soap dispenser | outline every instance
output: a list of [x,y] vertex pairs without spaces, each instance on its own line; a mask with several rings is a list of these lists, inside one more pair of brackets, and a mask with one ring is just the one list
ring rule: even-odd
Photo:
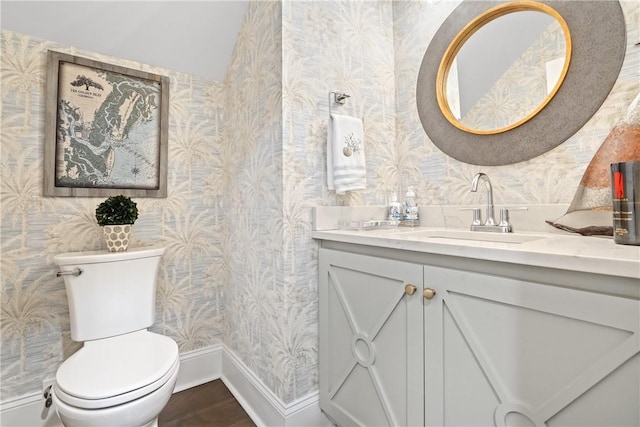
[[398,221],[398,222],[402,220],[404,215],[404,209],[402,205],[398,201],[397,195],[394,191],[391,196],[391,201],[388,207],[388,219],[391,221]]
[[404,206],[404,216],[401,224],[405,226],[411,226],[411,227],[419,225],[418,210],[417,204],[415,200],[415,194],[412,186],[409,186],[407,191],[405,195]]

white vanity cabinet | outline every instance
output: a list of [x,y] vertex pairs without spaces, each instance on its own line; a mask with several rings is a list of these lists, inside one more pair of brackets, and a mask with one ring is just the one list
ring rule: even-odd
[[321,250],[319,287],[320,323],[320,400],[322,409],[340,425],[383,426],[422,425],[424,421],[423,396],[424,392],[423,371],[423,348],[422,303],[418,293],[422,290],[423,270],[421,265],[329,250]]
[[637,299],[606,295],[577,289],[578,283],[566,283],[567,288],[500,276],[499,270],[494,274],[464,271],[425,265],[425,285],[434,288],[437,293],[424,307],[425,359],[425,420],[427,425],[442,426],[512,425],[561,426],[640,426],[640,304]]
[[[610,295],[594,291],[599,279],[615,280],[611,276],[559,274],[556,270],[537,268],[528,273],[528,267],[490,263],[489,267],[471,268],[464,262],[429,263],[396,255],[394,259],[339,250],[321,248],[319,269],[320,315],[320,403],[323,410],[340,425],[391,426],[490,426],[532,425],[541,426],[640,426],[640,303],[635,296]],[[600,283],[602,289],[615,284]],[[582,281],[592,282],[585,290]]]

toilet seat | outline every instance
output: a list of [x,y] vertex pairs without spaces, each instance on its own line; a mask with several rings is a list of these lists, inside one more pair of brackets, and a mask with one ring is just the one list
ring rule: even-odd
[[153,392],[161,387],[174,375],[179,365],[179,354],[177,344],[168,337],[143,330],[119,336],[86,342],[84,346],[65,361],[59,368],[56,374],[56,396],[69,405],[86,409],[96,409],[109,407],[132,401]]

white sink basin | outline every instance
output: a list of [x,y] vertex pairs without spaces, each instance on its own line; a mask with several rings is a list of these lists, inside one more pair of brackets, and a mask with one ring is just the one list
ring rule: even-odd
[[544,236],[540,236],[523,234],[484,232],[461,230],[408,230],[406,231],[398,231],[398,236],[402,236],[410,240],[443,239],[490,242],[516,244],[521,244],[545,238]]

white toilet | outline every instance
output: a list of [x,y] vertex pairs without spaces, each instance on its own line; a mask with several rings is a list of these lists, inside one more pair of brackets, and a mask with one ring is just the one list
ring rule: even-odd
[[157,426],[158,415],[171,397],[176,382],[179,366],[178,345],[168,337],[147,331],[154,321],[155,313],[156,280],[160,260],[165,248],[132,248],[125,252],[82,252],[62,254],[54,257],[54,261],[59,267],[58,275],[64,276],[70,312],[71,338],[75,341],[84,342],[84,346],[61,364],[57,371],[52,395],[56,411],[66,427],[120,426]]

